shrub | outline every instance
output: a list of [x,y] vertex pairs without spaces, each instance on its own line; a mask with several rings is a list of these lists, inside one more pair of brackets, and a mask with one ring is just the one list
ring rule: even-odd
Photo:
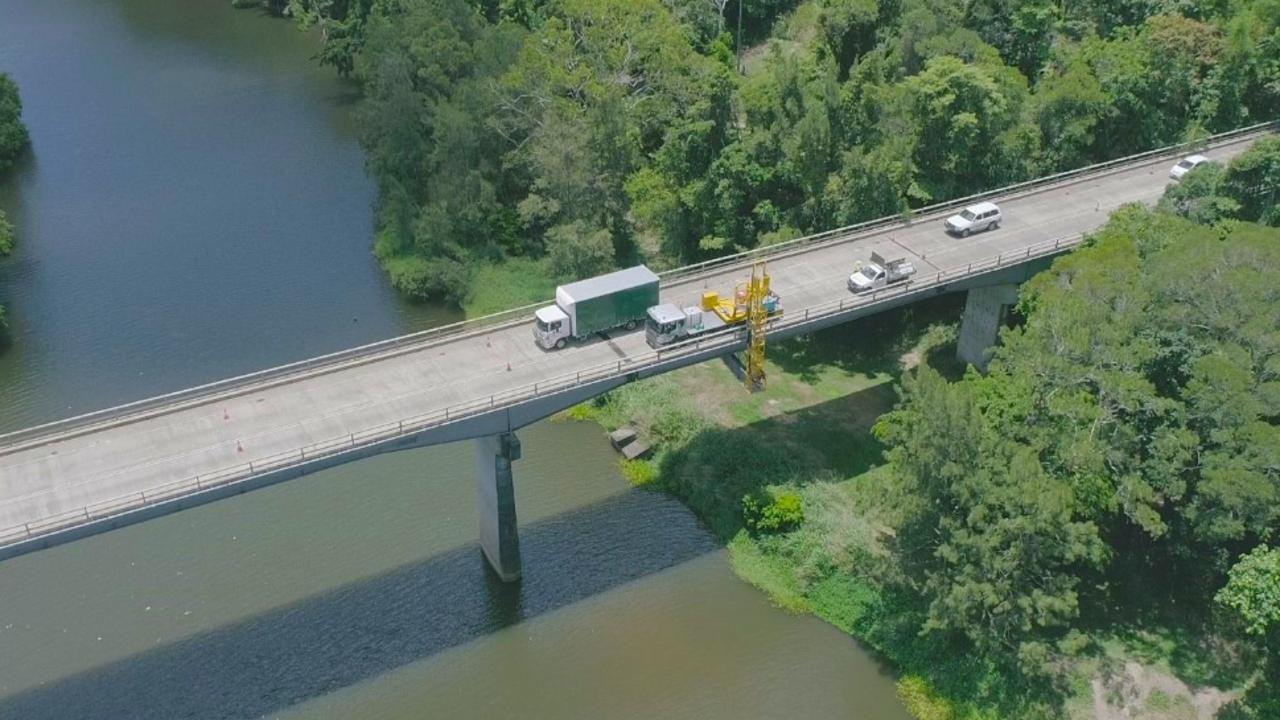
[[648,460],[639,459],[635,460],[622,460],[620,464],[622,473],[631,485],[637,487],[647,486],[654,482],[658,477],[659,472],[657,464]]
[[754,534],[763,534],[787,532],[796,528],[804,521],[801,495],[793,491],[783,491],[776,493],[760,493],[748,494],[743,497],[742,505],[744,524],[748,530]]
[[460,304],[466,297],[469,285],[469,275],[465,267],[455,260],[444,258],[429,260],[419,257],[412,256],[389,259],[384,263],[390,274],[392,283],[397,289],[419,300],[442,300]]
[[14,164],[30,143],[26,127],[21,120],[22,105],[16,85],[7,74],[0,73],[0,174],[7,172]]
[[0,210],[0,256],[4,256],[12,252],[14,246],[15,238],[14,226],[8,219],[3,210]]
[[897,694],[910,714],[919,720],[957,720],[956,715],[947,701],[936,694],[924,678],[914,675],[908,675],[897,682]]

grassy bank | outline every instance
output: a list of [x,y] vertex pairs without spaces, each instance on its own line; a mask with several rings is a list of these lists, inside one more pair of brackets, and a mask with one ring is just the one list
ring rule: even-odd
[[[770,345],[767,391],[748,395],[724,364],[712,361],[627,387],[565,413],[570,419],[595,421],[608,429],[633,424],[656,449],[652,459],[622,463],[632,483],[679,496],[727,546],[735,572],[789,611],[814,613],[890,660],[900,670],[899,693],[910,712],[924,720],[1070,717],[1075,720],[1127,717],[1197,717],[1201,706],[1216,710],[1232,693],[1192,688],[1214,685],[1232,690],[1248,682],[1247,673],[1215,677],[1204,666],[1218,662],[1195,632],[1158,618],[1140,627],[1104,628],[1080,640],[1079,660],[1058,686],[1034,686],[969,651],[962,641],[918,633],[923,609],[919,599],[889,592],[877,580],[890,557],[886,545],[895,523],[884,497],[888,485],[881,446],[870,430],[880,416],[896,404],[895,381],[923,361],[954,378],[964,372],[952,359],[961,298],[942,298],[807,337]],[[1095,702],[1100,693],[1115,704]]]
[[[896,600],[884,597],[869,577],[876,563],[886,561],[880,543],[889,526],[875,500],[884,470],[880,444],[871,433],[872,425],[896,403],[895,380],[926,356],[956,373],[960,370],[949,360],[960,298],[942,298],[911,309],[895,311],[818,334],[769,346],[767,391],[750,395],[724,364],[712,361],[624,388],[566,413],[571,419],[596,421],[609,430],[631,423],[656,447],[652,459],[622,463],[625,474],[636,484],[671,493],[683,500],[727,546],[735,571],[786,610],[813,613],[863,641],[908,671],[899,682],[901,697],[919,718],[986,717],[969,703],[945,701],[937,689],[939,677],[965,674],[956,669],[919,675],[912,671],[931,665],[927,650],[892,637],[891,607]],[[743,508],[799,497],[803,520],[786,532],[752,532],[748,527],[758,513]],[[903,654],[903,649],[917,650],[917,659]],[[951,698],[965,695],[951,687]]]

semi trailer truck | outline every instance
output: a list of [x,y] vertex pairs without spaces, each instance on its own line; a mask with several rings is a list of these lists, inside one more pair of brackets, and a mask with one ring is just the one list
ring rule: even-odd
[[545,349],[562,349],[570,342],[580,340],[590,335],[620,328],[633,331],[646,317],[646,311],[659,302],[659,277],[642,265],[560,286],[556,289],[555,304],[538,309],[535,314],[534,336],[538,345]]

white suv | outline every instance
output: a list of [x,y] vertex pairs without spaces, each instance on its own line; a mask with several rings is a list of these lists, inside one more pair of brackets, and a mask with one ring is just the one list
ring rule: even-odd
[[967,237],[972,233],[997,228],[1002,220],[1001,210],[992,202],[982,202],[965,208],[959,213],[948,218],[945,222],[945,226],[948,232]]

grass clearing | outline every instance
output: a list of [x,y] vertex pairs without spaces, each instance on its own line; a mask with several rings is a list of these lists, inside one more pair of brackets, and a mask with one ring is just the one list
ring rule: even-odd
[[767,67],[764,61],[770,54],[775,45],[784,57],[790,57],[806,50],[820,31],[821,8],[817,0],[805,0],[790,12],[777,20],[770,38],[764,42],[744,50],[742,59],[744,75],[750,76]]
[[470,294],[463,308],[468,318],[479,317],[543,301],[547,301],[554,296],[556,284],[540,262],[527,258],[509,258],[501,264],[480,265],[476,268],[472,277]]

